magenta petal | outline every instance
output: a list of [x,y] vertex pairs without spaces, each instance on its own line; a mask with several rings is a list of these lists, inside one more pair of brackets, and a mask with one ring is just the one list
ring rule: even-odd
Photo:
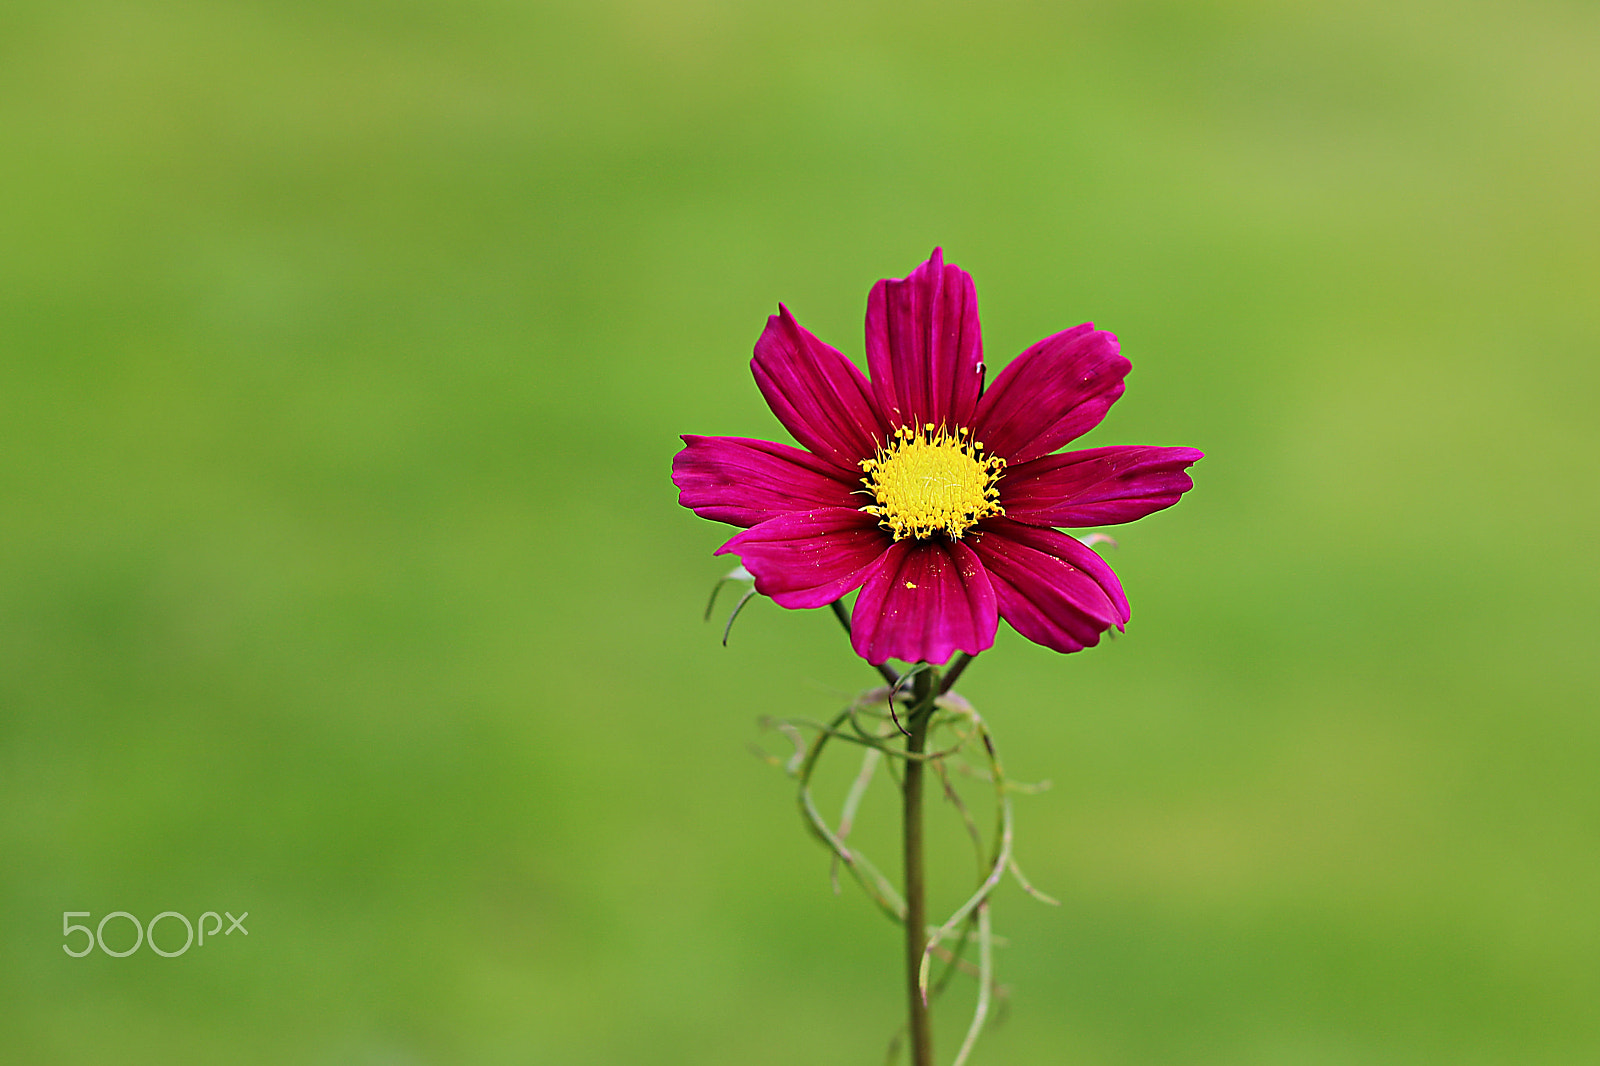
[[1037,342],[1011,362],[979,400],[974,431],[989,453],[1001,456],[1014,466],[1050,453],[1096,426],[1124,389],[1123,378],[1132,365],[1119,354],[1115,335],[1084,324]]
[[760,390],[780,422],[806,448],[840,469],[859,473],[859,460],[873,456],[883,432],[866,377],[839,352],[800,327],[786,308],[780,305],[780,314],[772,316],[755,346],[751,367]]
[[877,525],[877,518],[854,509],[836,507],[784,514],[760,523],[731,539],[714,554],[734,553],[755,578],[755,589],[786,608],[819,608],[860,587],[884,555],[890,539]]
[[1023,525],[1003,519],[989,519],[982,525],[983,533],[976,538],[975,549],[989,573],[1002,616],[1024,637],[1059,652],[1072,652],[1097,643],[1103,630],[1124,624],[1129,616],[1127,602],[1117,577],[1098,555],[1069,535],[1050,529]]
[[943,264],[941,249],[935,249],[931,258],[903,280],[881,279],[870,292],[866,322],[866,350],[872,386],[880,410],[891,426],[918,425],[971,426],[983,383],[982,348],[975,290],[971,277],[957,266]]
[[686,447],[674,456],[672,479],[680,490],[679,503],[704,518],[747,527],[788,512],[837,507],[852,508],[860,504],[851,493],[860,486],[860,481],[842,482],[833,467],[809,453],[786,445],[752,439],[683,435]]
[[975,655],[993,646],[998,623],[996,597],[987,574],[974,551],[961,541],[902,541],[892,544],[881,565],[867,578],[852,613],[852,643],[857,653],[876,666],[891,658],[914,662],[945,663],[957,649]]
[[1204,456],[1199,450],[1176,447],[1114,446],[1051,455],[1008,467],[999,485],[1006,516],[1016,521],[1043,526],[1081,527],[1129,522],[1174,504],[1194,484],[1184,469]]

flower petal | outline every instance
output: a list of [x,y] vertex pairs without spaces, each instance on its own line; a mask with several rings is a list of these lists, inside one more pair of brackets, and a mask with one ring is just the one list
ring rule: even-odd
[[852,641],[855,651],[875,666],[891,658],[912,662],[945,663],[957,649],[975,655],[993,646],[998,623],[996,596],[987,574],[974,551],[961,541],[924,541],[902,540],[891,545],[881,565],[868,576],[852,613]]
[[784,514],[761,523],[730,539],[715,554],[735,553],[754,577],[756,590],[786,608],[814,608],[826,605],[860,586],[884,555],[890,539],[878,526],[876,518],[851,508],[835,507]]
[[1120,583],[1108,565],[1092,550],[1069,535],[1050,529],[1023,525],[1003,519],[985,520],[974,547],[991,579],[1001,615],[1024,637],[1054,650],[1067,653],[1097,644],[1103,631],[1126,622],[1130,614]]
[[787,445],[743,438],[683,435],[686,446],[674,457],[672,479],[680,490],[679,503],[704,518],[747,527],[788,512],[834,507],[853,508],[858,502],[851,495],[860,485],[859,479],[849,485],[839,478],[834,468],[809,453]]
[[866,322],[866,350],[872,386],[879,408],[890,426],[931,424],[970,427],[983,384],[982,348],[975,290],[971,277],[957,266],[943,264],[941,249],[935,249],[930,259],[905,279],[881,279],[870,292]]
[[771,316],[755,346],[751,369],[760,390],[780,422],[807,449],[842,470],[859,471],[859,460],[873,456],[880,439],[886,438],[866,379],[849,359],[799,326],[787,309],[780,304],[779,315]]
[[1204,456],[1200,451],[1189,448],[1137,446],[1115,446],[1049,455],[1007,469],[999,485],[1006,517],[1032,525],[1078,527],[1130,522],[1175,503],[1194,484],[1184,469]]
[[989,453],[1001,456],[1014,465],[1048,454],[1096,426],[1124,389],[1123,378],[1132,365],[1119,354],[1115,335],[1086,323],[1035,343],[1010,363],[983,395],[977,408],[975,432]]

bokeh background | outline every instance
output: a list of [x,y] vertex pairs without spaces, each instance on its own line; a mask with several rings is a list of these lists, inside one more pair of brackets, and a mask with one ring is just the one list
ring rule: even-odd
[[[869,284],[910,271],[937,244],[976,276],[991,367],[1045,334],[1089,319],[1118,333],[1135,368],[1126,397],[1086,442],[1194,445],[1208,452],[1182,505],[1116,532],[1134,617],[1123,638],[1066,658],[1004,632],[960,686],[993,724],[1014,775],[1055,785],[1019,802],[1019,858],[1059,910],[1005,887],[995,910],[1012,1010],[980,1046],[976,1063],[1241,1064],[1591,1063],[1600,1058],[1600,797],[1597,356],[1600,326],[1600,8],[1582,0],[731,3],[727,0],[59,0],[5,4],[0,21],[0,1061],[23,1063],[877,1063],[900,1014],[897,934],[850,885],[837,899],[782,774],[749,754],[760,714],[825,715],[873,680],[826,615],[751,604],[724,649],[700,616],[727,530],[678,509],[667,472],[679,432],[783,437],[747,375],[748,350],[777,301],[856,359]],[[57,923],[66,911],[242,911],[247,929],[175,957],[66,957]],[[951,903],[972,877],[962,855],[939,865],[935,905]],[[939,1020],[945,1058],[961,1022],[953,1006]]]

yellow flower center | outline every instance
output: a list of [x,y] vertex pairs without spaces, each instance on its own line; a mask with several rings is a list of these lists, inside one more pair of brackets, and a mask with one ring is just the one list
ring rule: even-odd
[[982,442],[971,442],[969,430],[960,426],[952,432],[929,423],[920,429],[900,427],[889,445],[878,448],[875,456],[860,463],[866,476],[861,480],[877,502],[860,510],[880,517],[880,527],[892,532],[894,541],[910,538],[926,539],[940,533],[957,540],[984,517],[1003,515],[997,484],[1006,462],[998,456],[984,457]]

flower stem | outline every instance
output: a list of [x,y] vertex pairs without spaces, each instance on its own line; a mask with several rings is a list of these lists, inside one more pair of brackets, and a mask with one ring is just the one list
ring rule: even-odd
[[946,671],[943,680],[938,689],[939,694],[944,694],[952,688],[956,681],[975,656],[965,652],[961,652]]
[[[920,974],[927,941],[927,929],[924,878],[922,801],[924,760],[911,758],[906,760],[903,784],[903,818],[906,940],[905,951],[909,1014],[908,1019],[912,1066],[932,1066],[933,1060],[928,1008],[920,984]],[[914,756],[924,753],[934,699],[938,691],[938,674],[935,669],[916,674],[913,709],[908,717],[906,751]]]

